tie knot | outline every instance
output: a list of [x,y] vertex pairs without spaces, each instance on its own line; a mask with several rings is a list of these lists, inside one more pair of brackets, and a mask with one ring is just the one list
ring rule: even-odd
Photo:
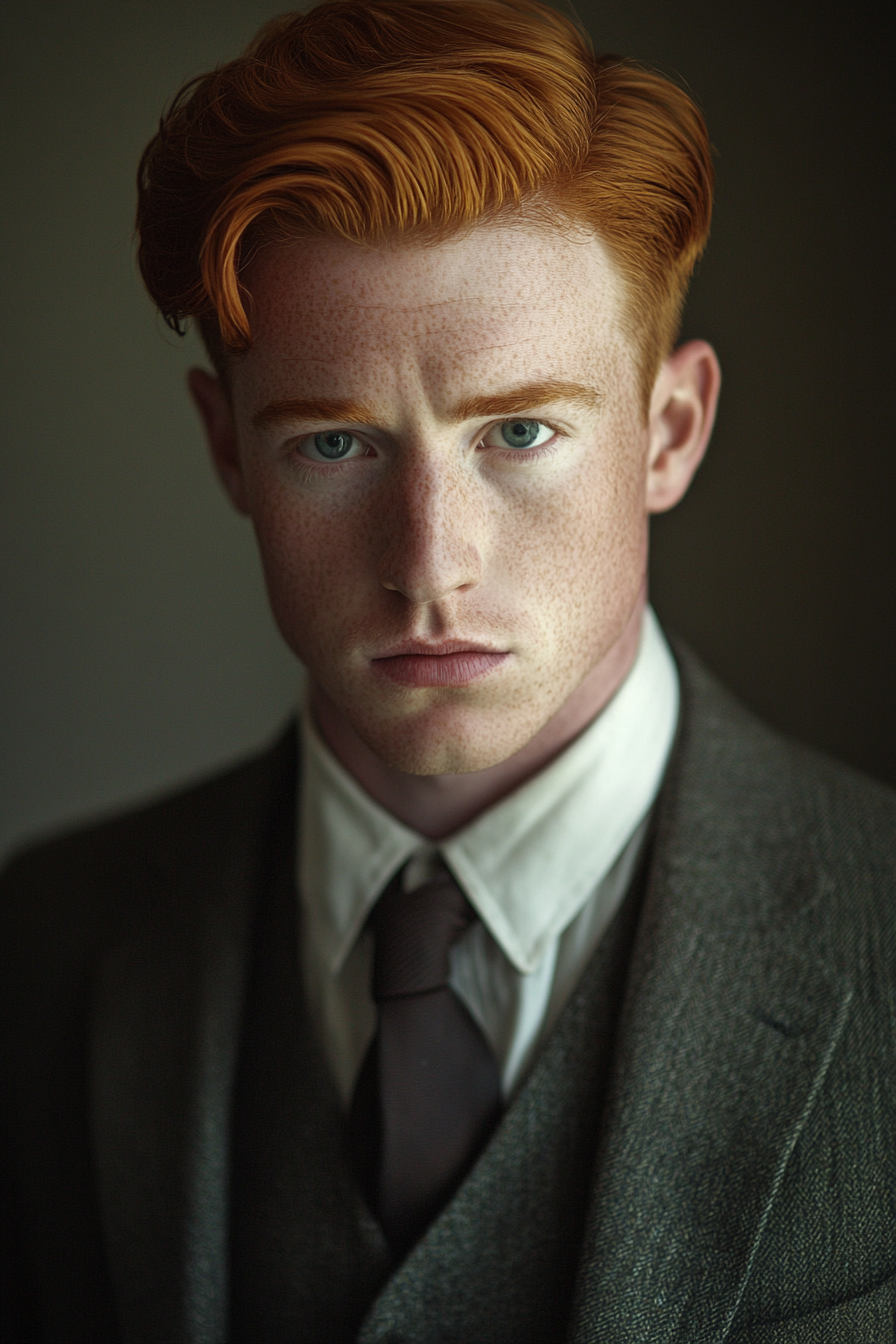
[[444,872],[410,893],[401,890],[400,877],[392,881],[378,901],[371,918],[375,941],[373,993],[377,1001],[431,991],[445,986],[448,982],[450,949],[475,917],[467,899],[448,873]]

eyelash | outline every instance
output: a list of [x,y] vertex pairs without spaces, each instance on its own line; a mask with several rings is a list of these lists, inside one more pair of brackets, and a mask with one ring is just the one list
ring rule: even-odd
[[349,470],[357,459],[351,459],[343,462],[337,461],[329,463],[316,462],[306,458],[293,449],[291,453],[294,469],[301,482],[307,484],[319,481],[322,474],[331,477]]
[[[553,437],[544,443],[532,449],[505,449],[495,448],[490,445],[486,446],[487,451],[493,454],[497,453],[504,459],[509,460],[531,462],[545,456],[551,455],[556,448],[558,440],[567,436],[563,431],[548,421],[538,421],[552,432]],[[481,442],[477,445],[477,449],[482,446]],[[486,434],[491,431],[487,429]]]
[[[552,438],[534,449],[502,449],[484,444],[484,440],[493,429],[505,421],[501,420],[493,423],[484,430],[476,447],[477,452],[481,449],[506,460],[530,462],[551,454],[556,447],[558,440],[567,437],[564,431],[546,419],[537,422],[552,431]],[[325,463],[306,458],[297,451],[302,438],[287,445],[287,453],[292,456],[301,478],[310,481],[318,478],[322,469],[329,476],[350,469],[352,463],[364,459],[356,458]]]

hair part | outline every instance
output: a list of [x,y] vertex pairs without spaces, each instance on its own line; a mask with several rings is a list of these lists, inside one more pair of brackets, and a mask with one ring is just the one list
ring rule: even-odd
[[174,100],[141,158],[138,180],[139,265],[148,290],[169,326],[181,332],[188,317],[196,319],[215,367],[225,376],[230,356],[249,349],[252,335],[240,276],[257,247],[326,234],[371,247],[398,238],[433,244],[489,220],[511,216],[582,226],[598,234],[621,275],[625,293],[623,325],[636,350],[645,406],[660,364],[675,344],[689,278],[709,234],[713,175],[704,118],[686,93],[662,76],[629,60],[595,56],[582,29],[538,0],[327,0],[309,12],[283,15],[264,26],[243,56],[189,83]]

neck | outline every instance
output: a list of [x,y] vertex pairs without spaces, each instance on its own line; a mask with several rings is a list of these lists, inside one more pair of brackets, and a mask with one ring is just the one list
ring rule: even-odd
[[312,706],[319,731],[334,755],[371,797],[405,825],[433,841],[443,840],[536,774],[554,759],[604,708],[626,677],[637,654],[645,601],[640,600],[621,636],[548,722],[520,751],[489,769],[454,775],[416,776],[385,765],[355,732],[350,723],[316,682],[312,687]]

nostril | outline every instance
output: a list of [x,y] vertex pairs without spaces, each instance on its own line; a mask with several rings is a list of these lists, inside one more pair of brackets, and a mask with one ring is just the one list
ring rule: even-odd
[[400,592],[411,601],[421,603],[435,601],[452,593],[477,587],[481,580],[482,567],[480,555],[476,547],[463,543],[454,548],[443,545],[421,545],[418,538],[417,544],[410,543],[404,546],[391,546],[383,557],[378,570],[379,581],[387,590]]

